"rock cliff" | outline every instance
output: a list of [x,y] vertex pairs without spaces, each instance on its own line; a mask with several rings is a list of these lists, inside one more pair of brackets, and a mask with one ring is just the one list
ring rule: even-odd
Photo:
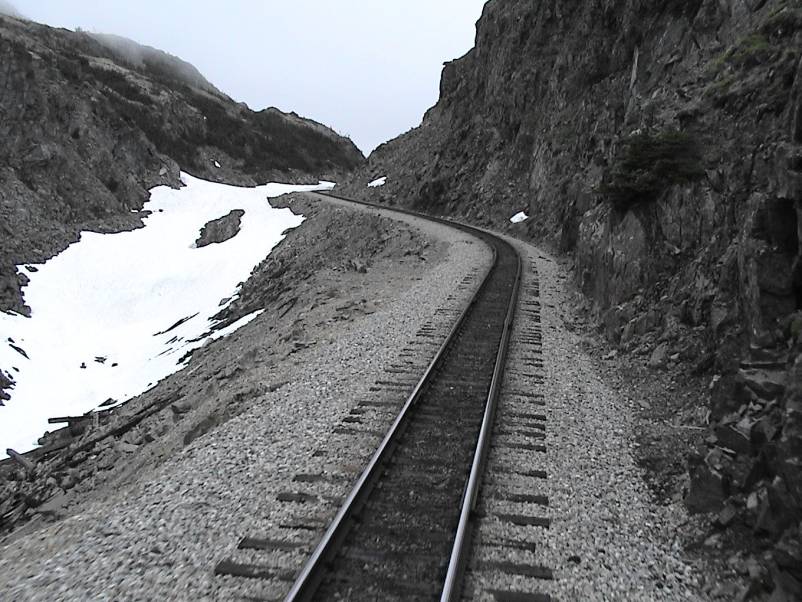
[[[646,359],[653,366],[711,376],[711,431],[707,446],[691,463],[691,503],[704,499],[697,510],[733,509],[732,513],[777,540],[798,528],[802,498],[802,409],[799,405],[802,284],[802,7],[789,0],[557,0],[490,0],[478,24],[475,49],[443,67],[439,102],[427,112],[419,127],[379,147],[347,190],[364,198],[403,203],[423,211],[455,215],[558,247],[574,259],[577,283],[592,302],[601,328],[613,343]],[[508,219],[523,209],[531,219],[512,226]],[[388,175],[386,186],[367,189],[366,182]]]
[[0,16],[0,189],[0,309],[27,313],[22,292],[26,276],[16,274],[15,264],[41,261],[64,249],[82,230],[115,231],[142,226],[137,212],[148,197],[147,189],[160,184],[179,185],[179,169],[204,178],[236,184],[264,183],[269,180],[287,181],[336,179],[365,161],[353,143],[318,123],[270,108],[256,113],[214,88],[193,66],[166,53],[117,37],[56,29],[9,16]]

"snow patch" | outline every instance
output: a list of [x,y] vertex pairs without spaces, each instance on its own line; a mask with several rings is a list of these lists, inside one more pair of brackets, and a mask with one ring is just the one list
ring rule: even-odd
[[[227,335],[261,315],[253,313],[210,335],[211,317],[237,297],[238,287],[283,237],[283,231],[299,226],[305,220],[288,209],[273,209],[266,199],[286,193],[330,189],[331,183],[304,186],[276,184],[245,188],[204,181],[182,172],[183,188],[155,187],[143,209],[151,211],[142,229],[114,234],[83,232],[79,241],[46,263],[24,268],[31,279],[24,293],[33,313],[31,318],[0,312],[0,368],[15,369],[16,385],[4,407],[0,407],[0,447],[28,451],[48,427],[48,417],[83,414],[110,398],[122,401],[138,394],[180,368],[179,359],[204,343]],[[193,243],[202,225],[234,209],[245,209],[239,235],[223,243],[195,249]]]
[[387,180],[387,176],[384,176],[373,181],[368,184],[368,187],[374,188],[383,186],[385,185]]
[[203,344],[226,336],[234,332],[252,321],[264,312],[263,308],[245,316],[234,322],[228,326],[215,331],[205,340]]
[[525,212],[519,212],[510,218],[510,222],[515,224],[520,223],[525,221],[530,218],[529,217]]
[[213,163],[216,168],[220,168],[221,167],[220,163],[216,160],[215,159]]

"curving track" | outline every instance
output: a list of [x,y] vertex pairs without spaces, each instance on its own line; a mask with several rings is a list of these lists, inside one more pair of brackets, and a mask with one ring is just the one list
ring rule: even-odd
[[[461,594],[463,573],[470,544],[473,517],[492,430],[496,403],[503,375],[508,341],[517,302],[521,276],[521,261],[516,250],[504,240],[476,228],[445,222],[483,239],[494,251],[494,263],[471,302],[454,325],[448,337],[432,361],[302,570],[298,573],[285,600],[458,600]],[[217,566],[217,574],[248,576],[226,561]]]

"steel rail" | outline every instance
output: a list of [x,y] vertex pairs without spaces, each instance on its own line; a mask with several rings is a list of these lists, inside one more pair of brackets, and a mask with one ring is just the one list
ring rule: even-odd
[[497,261],[497,254],[493,248],[493,262],[485,277],[470,302],[463,310],[444,341],[409,397],[368,464],[349,494],[310,558],[304,566],[286,597],[284,602],[297,602],[312,599],[321,577],[319,570],[338,551],[338,545],[348,533],[348,521],[358,511],[361,504],[373,488],[387,457],[392,453],[399,435],[412,407],[417,401],[455,337],[488,281]]
[[487,460],[497,404],[505,369],[508,345],[516,310],[522,271],[520,255],[516,253],[516,276],[508,307],[487,401],[470,474],[467,482],[462,504],[458,526],[441,597],[441,602],[454,602],[460,598],[462,591],[462,579],[471,539],[472,525],[476,503]]
[[[463,310],[402,408],[365,469],[362,473],[312,554],[301,570],[283,602],[298,602],[312,600],[323,576],[321,569],[333,559],[350,528],[349,521],[359,510],[381,476],[381,469],[397,445],[397,437],[403,432],[411,409],[417,402],[487,284],[498,262],[498,253],[492,246],[493,257],[491,265],[467,306]],[[460,584],[470,537],[471,516],[477,499],[487,455],[498,394],[503,373],[511,327],[517,303],[521,274],[520,256],[516,252],[517,272],[506,315],[484,414],[470,473],[464,489],[460,519],[453,546],[441,601],[450,601],[460,594]],[[373,208],[392,211],[433,221],[464,231],[498,237],[474,227],[404,209],[385,207],[332,194],[317,192],[322,195]]]

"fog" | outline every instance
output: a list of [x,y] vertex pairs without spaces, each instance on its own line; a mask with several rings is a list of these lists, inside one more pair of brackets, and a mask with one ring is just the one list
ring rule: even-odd
[[208,0],[130,1],[110,0],[103,3],[83,0],[16,0],[13,5],[28,18],[51,25],[121,35],[176,55],[194,65],[211,83],[236,100],[243,101],[256,110],[272,106],[318,120],[351,137],[366,155],[379,144],[419,124],[424,111],[436,102],[442,63],[465,54],[473,45],[476,23],[485,0],[307,0],[277,1],[234,0],[222,3]]

